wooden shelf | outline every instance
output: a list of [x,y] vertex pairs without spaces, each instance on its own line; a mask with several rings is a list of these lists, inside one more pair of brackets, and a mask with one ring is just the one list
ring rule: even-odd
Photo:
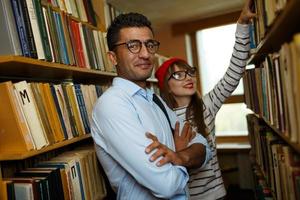
[[[68,80],[72,80],[76,82],[84,83],[107,82],[118,75],[115,73],[109,72],[105,72],[97,70],[82,68],[81,67],[49,62],[20,56],[0,56],[0,79],[22,79],[31,80],[29,79],[38,80],[59,81]],[[156,83],[159,81],[155,78],[150,78],[146,81]]]
[[249,63],[257,63],[261,61],[268,54],[279,50],[282,44],[291,40],[294,33],[299,32],[300,30],[300,14],[299,10],[300,6],[300,0],[289,0],[287,4],[283,11],[278,15],[273,24],[267,32],[265,37],[260,43],[257,47],[255,54],[250,57]]
[[286,136],[286,134],[279,130],[273,125],[271,125],[271,124],[265,117],[261,117],[257,114],[254,115],[258,118],[260,118],[275,132],[276,132],[279,137],[280,137],[288,144],[298,153],[300,154],[300,144],[296,143],[290,141],[289,137]]
[[60,148],[77,142],[88,139],[91,139],[91,134],[87,134],[85,135],[60,142],[43,148],[39,150],[36,150],[25,152],[21,154],[13,154],[7,155],[9,154],[3,155],[0,154],[0,161],[17,160],[21,160],[29,158],[33,156],[34,156]]
[[118,75],[116,73],[104,72],[97,70],[82,68],[75,66],[49,62],[25,57],[21,56],[0,56],[0,78],[13,79],[20,78],[18,79],[53,80],[67,80],[71,79],[76,82],[77,81],[84,83],[91,81],[95,83],[96,82],[101,82],[109,80]]

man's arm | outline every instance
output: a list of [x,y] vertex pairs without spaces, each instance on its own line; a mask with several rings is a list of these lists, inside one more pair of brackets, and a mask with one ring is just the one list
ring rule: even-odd
[[158,166],[162,166],[166,164],[167,163],[171,163],[175,165],[186,166],[184,167],[192,168],[199,167],[203,165],[206,159],[206,146],[200,143],[195,143],[184,149],[175,152],[159,142],[157,138],[153,135],[147,132],[146,136],[153,141],[146,149],[146,153],[150,153],[155,150],[157,151],[149,158],[153,162],[160,158],[162,158],[155,164]]

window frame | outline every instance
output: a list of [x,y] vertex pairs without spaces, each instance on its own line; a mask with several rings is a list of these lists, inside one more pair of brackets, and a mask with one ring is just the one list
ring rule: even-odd
[[[199,72],[197,75],[197,88],[198,92],[202,95],[200,70],[199,62],[197,45],[196,38],[196,32],[204,29],[236,23],[241,11],[237,11],[223,15],[220,15],[215,17],[207,18],[195,21],[173,24],[172,29],[174,35],[178,34],[185,34],[189,39],[191,50],[191,54],[192,60],[191,62],[193,66],[196,66]],[[229,135],[227,136],[217,136],[217,141],[219,137],[222,141],[225,141],[229,143],[234,142],[239,143],[241,138],[243,138],[243,142],[249,142],[248,136],[233,136]],[[243,93],[239,95],[231,95],[223,104],[245,103],[245,98]],[[187,27],[183,29],[182,27]],[[222,138],[226,138],[225,140]]]

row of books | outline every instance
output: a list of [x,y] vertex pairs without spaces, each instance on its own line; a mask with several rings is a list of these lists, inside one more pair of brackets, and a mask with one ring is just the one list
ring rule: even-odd
[[291,142],[300,143],[300,106],[296,103],[300,101],[300,95],[298,91],[300,87],[299,68],[300,62],[299,58],[300,54],[300,33],[294,35],[293,40],[289,43],[284,43],[279,51],[266,56],[265,61],[260,64],[257,68],[247,70],[244,78],[245,100],[247,106],[255,112],[263,117],[275,127],[288,137],[289,137]]
[[93,25],[93,26],[97,26],[97,22],[95,14],[93,5],[91,0],[47,0],[48,3],[49,3],[54,7],[58,8],[63,11],[76,18],[83,22],[87,22]]
[[64,11],[54,8],[48,2],[37,0],[1,0],[0,18],[1,24],[0,36],[5,43],[0,51],[0,55],[19,55],[49,61],[82,67],[84,68],[95,69],[104,71],[115,72],[113,65],[108,59],[106,55],[107,50],[107,46],[105,37],[106,33],[98,30],[86,24],[79,21],[75,18]]
[[5,106],[1,106],[0,111],[0,122],[2,134],[0,134],[0,151],[2,154],[9,153],[20,153],[32,150],[37,150],[49,145],[65,140],[80,136],[85,134],[90,133],[90,124],[92,109],[94,104],[98,97],[102,94],[102,90],[105,90],[107,86],[93,85],[87,85],[68,83],[58,84],[34,82],[29,83],[25,81],[14,83],[8,81],[0,83],[0,100]]
[[256,0],[255,2],[254,0],[255,8],[255,13],[257,13],[257,17],[254,20],[253,24],[254,28],[251,28],[250,34],[251,36],[251,42],[255,48],[260,42],[261,42],[272,25],[276,18],[286,6],[287,2],[287,0]]
[[296,200],[300,199],[300,155],[292,150],[290,146],[284,143],[284,141],[265,124],[263,120],[260,119],[253,114],[249,114],[247,118],[248,127],[251,145],[255,153],[256,163],[260,168],[267,184],[271,189],[277,200]]
[[116,17],[123,12],[119,11],[116,7],[109,3],[105,2],[104,5],[104,12],[105,26],[106,30],[114,19]]
[[260,167],[257,165],[253,165],[254,180],[255,186],[254,190],[255,192],[255,199],[260,200],[271,200],[275,199],[271,189],[266,182],[264,174],[261,171]]
[[32,167],[22,169],[15,172],[13,176],[0,179],[0,200],[7,200],[18,199],[27,200],[39,200],[43,199],[64,200],[84,200],[104,199],[106,195],[106,189],[104,180],[99,169],[99,165],[97,160],[96,153],[93,146],[83,146],[74,150],[65,152],[47,161],[38,162]]

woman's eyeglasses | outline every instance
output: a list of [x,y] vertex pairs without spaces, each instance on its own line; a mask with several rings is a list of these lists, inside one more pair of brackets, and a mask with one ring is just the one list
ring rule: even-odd
[[188,74],[191,77],[195,77],[196,75],[196,68],[194,67],[192,68],[187,70],[177,71],[172,73],[168,80],[170,80],[172,78],[176,80],[181,81],[185,79]]
[[153,54],[157,52],[160,44],[158,41],[154,40],[148,40],[144,42],[143,42],[139,40],[130,40],[130,41],[118,44],[113,45],[115,46],[126,45],[126,46],[130,52],[136,54],[140,52],[142,47],[142,44],[144,44],[146,48],[149,53]]

